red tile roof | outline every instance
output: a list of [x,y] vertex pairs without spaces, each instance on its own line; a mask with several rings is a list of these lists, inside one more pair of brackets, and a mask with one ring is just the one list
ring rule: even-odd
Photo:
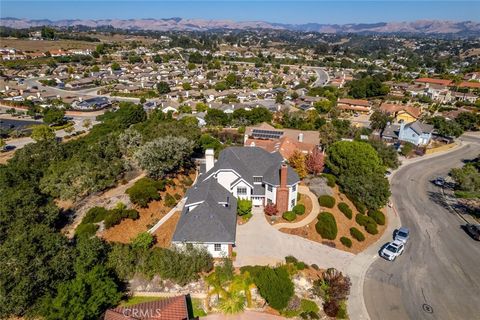
[[262,148],[269,152],[273,152],[277,151],[281,154],[284,159],[289,159],[293,154],[296,149],[303,153],[310,153],[314,149],[316,145],[314,144],[304,142],[300,142],[289,137],[284,137],[277,140],[270,140],[254,139],[250,138],[245,141],[244,146],[250,146],[254,145],[258,147]]
[[368,107],[370,106],[368,100],[357,99],[353,99],[343,98],[345,99],[340,99],[338,100],[338,104],[344,104],[361,106]]
[[142,303],[126,307],[119,307],[109,310],[105,313],[104,320],[189,320],[186,296],[178,296],[159,300]]
[[480,82],[470,82],[464,81],[459,84],[459,87],[476,88],[480,88]]
[[403,111],[418,119],[420,116],[422,112],[420,108],[418,108],[411,106],[399,104],[392,104],[384,103],[380,106],[380,110],[387,113],[392,114],[394,114],[400,111]]
[[442,85],[447,86],[451,84],[453,82],[450,80],[439,79],[431,78],[419,78],[415,80],[415,82],[420,83],[426,83]]

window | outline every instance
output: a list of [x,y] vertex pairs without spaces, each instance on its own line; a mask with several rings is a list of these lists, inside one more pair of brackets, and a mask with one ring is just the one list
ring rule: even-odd
[[262,177],[254,176],[253,178],[253,182],[256,183],[261,183],[263,178]]
[[237,195],[247,195],[247,188],[245,187],[237,187]]
[[214,251],[221,251],[221,244],[214,244]]
[[294,207],[295,205],[295,199],[292,199],[291,202],[291,206]]
[[268,191],[271,192],[273,191],[273,187],[270,185],[268,185]]
[[295,192],[296,190],[296,184],[292,186],[292,192]]
[[272,204],[273,202],[271,199],[267,199],[267,202],[268,204]]

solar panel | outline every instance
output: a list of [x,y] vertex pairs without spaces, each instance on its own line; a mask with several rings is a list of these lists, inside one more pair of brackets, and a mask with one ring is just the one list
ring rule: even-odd
[[260,129],[253,129],[252,134],[252,135],[254,138],[265,139],[280,139],[284,132],[280,131],[266,130]]

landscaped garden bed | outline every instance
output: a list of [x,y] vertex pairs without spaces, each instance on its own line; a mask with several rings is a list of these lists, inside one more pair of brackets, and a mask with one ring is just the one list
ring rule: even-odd
[[[310,197],[304,194],[299,193],[300,197],[297,204],[293,210],[288,213],[284,213],[283,215],[272,216],[266,215],[266,219],[270,224],[287,223],[294,223],[299,222],[306,218],[311,212],[312,208],[312,203]],[[287,220],[286,218],[290,218],[292,220]],[[293,220],[289,217],[290,215],[293,219]]]
[[[368,214],[361,214],[349,199],[339,191],[338,186],[336,186],[332,189],[333,193],[334,205],[330,208],[332,201],[322,197],[320,201],[324,204],[328,204],[328,206],[322,206],[320,216],[322,216],[321,220],[329,224],[331,220],[325,212],[330,213],[334,219],[336,232],[330,232],[330,227],[323,223],[318,224],[318,219],[303,227],[291,229],[281,228],[282,232],[299,236],[346,251],[354,253],[359,253],[379,239],[383,233],[388,222],[381,219],[386,219],[386,209],[380,210],[381,214],[377,212]],[[318,231],[325,232],[322,230],[327,230],[323,237]],[[365,239],[359,242],[355,237],[362,239],[362,235]],[[352,233],[351,228],[358,229]],[[367,229],[371,232],[377,234],[370,234]],[[374,224],[372,220],[378,220]],[[383,226],[377,222],[384,223]],[[362,233],[359,237],[358,232]],[[356,221],[360,221],[361,225]],[[330,234],[334,233],[334,237]],[[334,238],[333,240],[327,238]]]
[[[166,215],[184,195],[189,186],[185,185],[185,180],[191,179],[192,182],[195,178],[195,172],[189,174],[188,179],[186,175],[179,175],[170,181],[173,181],[165,186],[165,191],[160,191],[160,200],[156,200],[149,202],[147,206],[143,208],[138,205],[134,207],[139,212],[139,217],[135,220],[127,219],[123,220],[118,224],[101,232],[100,236],[106,240],[124,243],[129,243],[135,236],[141,232],[145,232]],[[161,237],[161,246],[167,245],[171,241],[170,232],[172,235],[177,223],[171,223],[167,220],[166,224],[173,230],[165,230],[166,227],[162,228],[163,234]],[[170,201],[173,203],[168,203]],[[172,216],[169,220],[173,218]]]

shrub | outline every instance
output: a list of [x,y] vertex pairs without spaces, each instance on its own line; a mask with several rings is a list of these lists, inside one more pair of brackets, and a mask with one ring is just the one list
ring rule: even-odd
[[317,304],[313,301],[305,299],[302,299],[301,302],[301,311],[306,313],[315,312],[315,313],[319,312],[319,308]]
[[333,196],[325,195],[323,195],[318,198],[318,200],[319,204],[324,207],[331,208],[333,208],[335,204],[335,198],[331,197]]
[[130,209],[117,208],[109,211],[107,216],[104,220],[105,228],[107,229],[112,227],[120,223],[123,219],[128,218],[135,220],[139,217],[138,211],[137,211],[133,209],[128,210]]
[[96,225],[92,223],[82,223],[76,228],[75,233],[75,235],[78,237],[90,237],[94,236],[99,227]]
[[137,235],[133,240],[131,246],[136,249],[148,249],[154,244],[155,238],[148,232],[142,232]]
[[176,193],[175,192],[174,197],[177,201],[181,199],[182,197],[180,194]]
[[299,270],[303,270],[309,267],[302,261],[300,261],[295,264],[295,265],[298,271]]
[[305,206],[302,204],[297,204],[297,205],[293,207],[292,211],[297,215],[303,215],[305,212]]
[[147,207],[149,202],[153,200],[159,200],[160,198],[159,190],[165,190],[165,183],[160,181],[156,181],[150,178],[146,177],[139,180],[131,187],[126,190],[126,192],[129,196],[131,201],[132,202],[142,207]]
[[350,233],[353,238],[360,242],[361,242],[365,240],[365,237],[361,231],[354,227],[350,228]]
[[278,211],[275,205],[276,204],[271,203],[267,203],[267,204],[264,209],[264,213],[267,215],[272,216],[276,216],[278,213]]
[[287,211],[283,213],[282,217],[286,220],[290,222],[295,220],[296,218],[296,214],[292,211]]
[[313,269],[318,271],[319,270],[319,266],[316,264],[312,264],[311,266]]
[[177,201],[176,200],[173,196],[167,193],[165,197],[165,206],[170,207],[174,207]]
[[324,313],[330,317],[336,317],[338,313],[339,309],[339,304],[337,300],[331,299],[332,300],[325,301],[323,305]]
[[285,259],[286,263],[291,263],[296,264],[298,261],[298,259],[293,256],[289,255],[290,256],[286,256]]
[[244,270],[248,270],[252,276],[255,284],[259,290],[259,294],[264,298],[271,307],[277,310],[281,310],[287,307],[289,301],[294,294],[294,285],[288,274],[287,270],[283,267],[272,268],[268,267],[251,267],[253,268],[241,269]]
[[334,175],[330,174],[327,174],[325,173],[320,176],[323,177],[327,180],[327,185],[332,188],[335,187],[336,181],[336,177]]
[[336,238],[338,231],[336,222],[334,217],[331,213],[327,212],[321,212],[318,217],[318,221],[315,226],[317,232],[325,239],[333,240]]
[[352,242],[351,239],[350,239],[346,237],[341,237],[340,240],[342,244],[348,248],[350,248],[352,246]]
[[369,217],[363,214],[358,213],[355,217],[355,221],[361,226],[365,226],[367,225],[369,221]]
[[240,216],[248,215],[251,214],[252,207],[252,203],[250,200],[244,199],[239,199],[237,202],[237,214]]
[[367,209],[365,205],[357,200],[352,200],[353,203],[355,207],[359,213],[365,214]]
[[186,186],[191,186],[193,183],[192,179],[188,176],[187,176],[182,180],[182,184]]
[[102,207],[94,207],[90,209],[82,220],[82,224],[92,223],[96,223],[100,222],[104,220],[108,213],[108,210]]
[[368,216],[372,218],[378,225],[385,225],[385,215],[379,210],[371,210],[368,212]]
[[345,202],[341,202],[338,204],[338,208],[348,219],[352,219],[353,215],[353,213],[348,204],[344,203]]
[[339,306],[337,313],[337,319],[349,319],[348,315],[347,308],[345,300],[341,300]]
[[377,224],[375,223],[368,223],[365,227],[365,229],[368,233],[373,235],[378,234]]

